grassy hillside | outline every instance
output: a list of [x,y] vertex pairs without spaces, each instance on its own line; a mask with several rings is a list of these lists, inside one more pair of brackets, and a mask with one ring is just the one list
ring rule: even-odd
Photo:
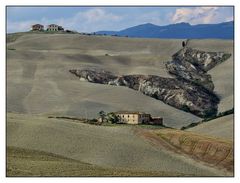
[[14,147],[7,147],[7,176],[67,176],[190,176],[188,175],[168,172],[146,171],[138,171],[122,169],[112,168],[103,168],[79,161],[71,159],[61,156],[50,153],[39,151],[20,148]]
[[57,155],[105,168],[131,169],[132,171],[155,172],[166,172],[173,173],[173,175],[179,174],[199,176],[218,176],[223,173],[216,170],[190,159],[179,155],[170,153],[163,148],[157,148],[147,141],[139,137],[135,132],[136,126],[98,126],[72,122],[68,120],[64,120],[49,118],[41,116],[36,116],[17,114],[7,114],[7,146],[34,150],[57,154]]
[[234,131],[233,126],[234,128],[233,121],[234,115],[232,114],[230,115],[225,116],[209,121],[208,121],[192,128],[187,129],[186,131],[189,131],[205,135],[221,138],[233,140],[233,133]]
[[118,74],[153,74],[167,77],[171,77],[165,69],[164,63],[171,59],[171,55],[181,48],[181,40],[140,39],[97,36],[85,36],[77,34],[24,34],[16,39],[15,41],[8,44],[7,59],[7,110],[10,112],[15,112],[33,114],[58,115],[67,115],[81,117],[97,117],[97,114],[101,109],[108,112],[118,110],[136,110],[148,112],[155,116],[162,116],[166,125],[179,128],[200,120],[200,118],[169,106],[160,101],[148,97],[138,92],[123,87],[105,86],[82,82],[68,72],[71,68],[100,68],[111,71]]
[[[103,36],[86,36],[78,34],[34,34],[18,33],[10,43],[8,43],[7,58],[7,110],[10,112],[16,112],[32,114],[63,115],[67,115],[79,117],[97,117],[97,114],[101,109],[108,112],[118,110],[136,110],[148,112],[155,116],[162,116],[166,125],[177,128],[180,128],[194,122],[200,121],[201,119],[191,114],[179,110],[169,106],[160,101],[153,99],[142,94],[124,87],[104,86],[88,83],[81,82],[69,73],[69,69],[78,68],[100,68],[111,71],[117,74],[152,74],[167,77],[171,77],[167,72],[165,68],[165,62],[171,60],[171,56],[181,48],[181,40],[144,39]],[[215,91],[220,97],[219,111],[225,111],[233,107],[233,56],[225,62],[217,66],[209,72],[212,76],[215,87]],[[203,50],[210,51],[224,51],[232,53],[233,49],[232,41],[224,40],[189,40],[189,46]]]

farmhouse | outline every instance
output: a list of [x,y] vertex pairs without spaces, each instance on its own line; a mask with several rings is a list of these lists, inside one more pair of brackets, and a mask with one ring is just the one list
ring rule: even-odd
[[115,112],[115,113],[119,119],[120,124],[121,123],[132,124],[155,124],[162,125],[162,118],[152,118],[150,114],[147,114],[143,112],[139,112],[123,111],[117,111],[119,112]]
[[47,31],[62,31],[65,29],[63,27],[55,24],[50,24],[49,26],[48,24]]
[[33,24],[31,28],[32,30],[33,31],[43,31],[44,30],[44,26],[40,24],[34,24],[34,26]]
[[141,112],[137,112],[123,111],[119,111],[115,113],[118,116],[119,120],[120,123],[134,124],[147,123],[149,120],[150,122],[150,114],[146,114]]

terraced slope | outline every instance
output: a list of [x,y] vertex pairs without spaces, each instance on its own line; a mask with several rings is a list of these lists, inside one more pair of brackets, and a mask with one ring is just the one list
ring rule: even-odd
[[46,152],[51,153],[65,157],[105,168],[111,168],[130,169],[133,171],[160,171],[176,174],[176,173],[201,176],[222,176],[226,173],[209,167],[188,158],[167,151],[163,148],[157,148],[144,139],[140,138],[134,131],[131,126],[114,126],[110,127],[102,126],[97,126],[79,123],[71,122],[64,120],[51,119],[44,117],[27,115],[13,114],[7,114],[7,146],[10,146]]
[[153,74],[167,77],[171,77],[165,69],[165,62],[171,59],[172,54],[181,48],[181,40],[136,39],[132,38],[102,37],[98,36],[84,36],[76,34],[25,34],[8,44],[8,49],[16,49],[7,51],[7,110],[10,112],[15,112],[33,114],[60,115],[68,115],[82,117],[97,117],[97,113],[101,110],[107,111],[126,110],[136,110],[148,112],[155,116],[162,116],[166,125],[179,128],[200,120],[201,119],[191,114],[178,110],[163,103],[163,102],[152,99],[136,91],[133,91],[123,87],[119,88],[112,86],[104,86],[81,82],[75,77],[69,73],[69,70],[75,68],[101,68],[106,70],[110,70],[117,74]]

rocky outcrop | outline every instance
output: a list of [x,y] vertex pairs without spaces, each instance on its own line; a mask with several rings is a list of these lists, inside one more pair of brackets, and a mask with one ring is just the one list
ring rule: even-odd
[[146,95],[157,99],[177,108],[185,111],[190,112],[202,117],[208,116],[216,113],[217,109],[217,105],[219,101],[218,97],[204,88],[198,85],[195,85],[190,82],[183,80],[171,78],[164,78],[159,76],[149,75],[130,75],[116,76],[110,73],[105,71],[91,70],[70,70],[70,72],[76,75],[82,80],[95,83],[111,85],[120,86],[124,86],[141,92]]
[[185,47],[176,53],[172,56],[173,60],[180,60],[185,61],[190,63],[198,69],[203,71],[207,71],[211,69],[217,65],[218,64],[230,58],[231,54],[226,53],[222,52],[208,52],[202,51],[195,49],[193,49],[189,47]]
[[117,76],[110,72],[100,70],[82,69],[83,70],[74,69],[69,71],[78,77],[82,80],[94,83],[119,86],[124,86],[139,91],[146,95],[162,101],[167,104],[177,108],[194,114],[200,117],[210,117],[216,115],[217,111],[217,106],[219,102],[219,98],[213,92],[214,86],[210,75],[206,72],[219,63],[230,57],[230,54],[210,52],[205,52],[188,48],[184,48],[172,56],[173,61],[167,63],[166,66],[167,70],[172,74],[176,76],[176,78],[166,78],[154,75],[127,75]]
[[185,47],[172,56],[172,61],[168,62],[166,65],[166,67],[169,73],[174,75],[178,78],[179,78],[185,79],[196,84],[201,85],[210,90],[213,91],[214,87],[214,85],[209,74],[207,74],[207,71],[211,69],[218,64],[228,59],[231,55],[226,53],[220,52],[206,52],[194,49],[187,47]]

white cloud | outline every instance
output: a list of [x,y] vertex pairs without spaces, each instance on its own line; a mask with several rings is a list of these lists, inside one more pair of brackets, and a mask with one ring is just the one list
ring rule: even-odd
[[122,17],[109,12],[108,12],[102,8],[94,8],[87,11],[83,11],[78,13],[72,17],[67,19],[62,19],[61,21],[64,26],[70,28],[68,29],[73,29],[85,32],[92,32],[97,30],[104,29],[105,26],[108,26],[114,23],[116,23],[123,19],[122,18]]
[[186,22],[193,24],[200,24],[205,23],[203,24],[212,23],[216,23],[233,20],[233,17],[231,11],[229,14],[229,9],[218,7],[197,7],[193,8],[177,8],[174,14],[172,14],[171,20],[173,23]]
[[110,21],[117,21],[121,19],[122,18],[118,16],[111,13],[108,13],[104,10],[99,8],[95,8],[93,9],[92,9],[83,13],[80,13],[76,16],[79,16],[81,19],[82,17],[84,18],[89,22],[96,22],[105,20]]

